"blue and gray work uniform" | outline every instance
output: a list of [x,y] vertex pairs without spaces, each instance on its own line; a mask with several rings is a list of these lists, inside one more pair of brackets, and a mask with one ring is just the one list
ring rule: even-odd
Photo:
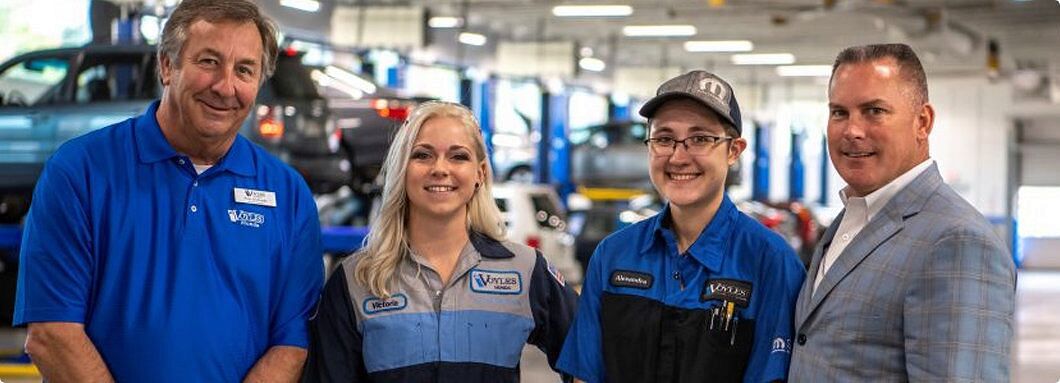
[[768,382],[785,379],[790,359],[794,304],[806,272],[792,248],[779,236],[736,209],[726,196],[713,219],[686,252],[678,252],[676,237],[669,225],[669,207],[652,217],[613,234],[600,243],[590,261],[576,318],[557,366],[562,370],[588,382]]
[[499,242],[481,234],[472,232],[449,281],[443,286],[440,278],[425,259],[413,253],[400,260],[388,298],[377,297],[353,278],[358,257],[352,255],[343,261],[326,284],[316,317],[310,324],[310,349],[303,380],[313,382],[519,382],[519,363],[524,343],[535,344],[548,356],[549,363],[554,367],[575,310],[576,294],[542,255],[529,247],[509,242]]

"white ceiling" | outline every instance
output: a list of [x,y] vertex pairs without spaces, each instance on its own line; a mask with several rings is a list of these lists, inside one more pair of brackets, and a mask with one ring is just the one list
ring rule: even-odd
[[[685,40],[721,40],[744,39],[754,42],[756,53],[789,52],[795,54],[798,64],[830,64],[840,49],[853,45],[878,42],[905,42],[917,49],[928,71],[934,75],[986,74],[987,42],[994,39],[1000,48],[1003,75],[1017,68],[1047,68],[1050,62],[1060,62],[1060,3],[1054,0],[921,0],[917,1],[885,0],[668,0],[658,1],[636,0],[614,1],[589,0],[576,2],[496,0],[335,0],[343,6],[403,5],[424,5],[432,15],[466,16],[465,30],[487,34],[491,43],[481,47],[462,46],[456,43],[455,30],[430,30],[431,50],[443,61],[459,64],[487,64],[492,60],[496,41],[539,41],[574,40],[578,45],[592,48],[595,57],[602,59],[609,65],[603,73],[583,75],[589,78],[609,78],[614,67],[639,66],[670,66],[711,69],[740,81],[771,81],[777,79],[772,67],[738,67],[730,64],[729,54],[685,52],[682,45]],[[551,15],[551,7],[562,4],[625,4],[634,7],[633,16],[618,18],[578,19],[561,18]],[[699,30],[693,38],[666,39],[637,39],[621,35],[622,26],[644,24],[692,24]]]

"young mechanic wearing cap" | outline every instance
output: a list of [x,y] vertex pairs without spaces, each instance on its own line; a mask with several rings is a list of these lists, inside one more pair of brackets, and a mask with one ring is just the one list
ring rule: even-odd
[[738,210],[724,193],[726,173],[747,145],[741,134],[740,110],[730,84],[706,71],[692,71],[661,84],[655,97],[644,105],[639,113],[649,119],[650,133],[648,140],[651,181],[668,204],[659,214],[610,235],[598,245],[589,263],[576,318],[569,331],[557,367],[587,382],[771,382],[785,379],[789,363],[793,328],[793,306],[805,275],[804,268],[791,247],[782,238]]

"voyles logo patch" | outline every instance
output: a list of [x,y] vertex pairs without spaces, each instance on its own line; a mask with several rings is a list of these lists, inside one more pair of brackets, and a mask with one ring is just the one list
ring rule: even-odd
[[399,310],[404,309],[407,305],[407,297],[403,294],[396,294],[388,298],[368,298],[363,303],[363,311],[367,314],[375,314],[381,312]]
[[502,294],[519,294],[522,292],[521,283],[521,274],[515,271],[494,271],[474,269],[470,274],[470,286],[473,291],[481,293]]
[[701,301],[715,300],[726,301],[730,301],[741,307],[747,307],[751,298],[752,290],[752,285],[750,282],[732,279],[711,279],[705,283],[701,297]]
[[226,212],[228,212],[229,220],[233,223],[237,223],[244,226],[258,228],[264,224],[265,218],[263,214],[235,209],[231,209]]

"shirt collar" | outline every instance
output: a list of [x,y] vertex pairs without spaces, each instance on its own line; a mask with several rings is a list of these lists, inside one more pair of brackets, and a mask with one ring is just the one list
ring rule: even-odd
[[[698,237],[687,250],[688,254],[709,269],[715,271],[720,269],[725,245],[730,237],[738,211],[727,195],[723,195],[723,200],[711,221],[703,230]],[[651,252],[654,246],[659,245],[666,246],[667,237],[676,243],[672,230],[664,225],[670,213],[668,202],[660,212],[650,219],[650,239],[641,247],[641,254],[647,254]]]
[[472,231],[469,234],[470,242],[478,253],[487,258],[498,259],[512,258],[515,255],[500,242],[484,234]]
[[[907,186],[935,162],[933,159],[929,158],[901,175],[879,189],[863,197],[867,208],[867,212],[866,223],[870,220],[899,192]],[[850,201],[859,197],[852,197],[848,196],[849,185],[840,191],[840,198],[846,208]]]
[[[137,117],[135,121],[134,136],[138,159],[143,163],[153,163],[171,159],[181,155],[170,144],[163,134],[157,120],[157,110],[161,101],[157,100],[149,105],[143,114]],[[251,146],[252,144],[241,135],[237,135],[228,152],[214,167],[245,176],[252,176],[256,174],[253,152]]]

